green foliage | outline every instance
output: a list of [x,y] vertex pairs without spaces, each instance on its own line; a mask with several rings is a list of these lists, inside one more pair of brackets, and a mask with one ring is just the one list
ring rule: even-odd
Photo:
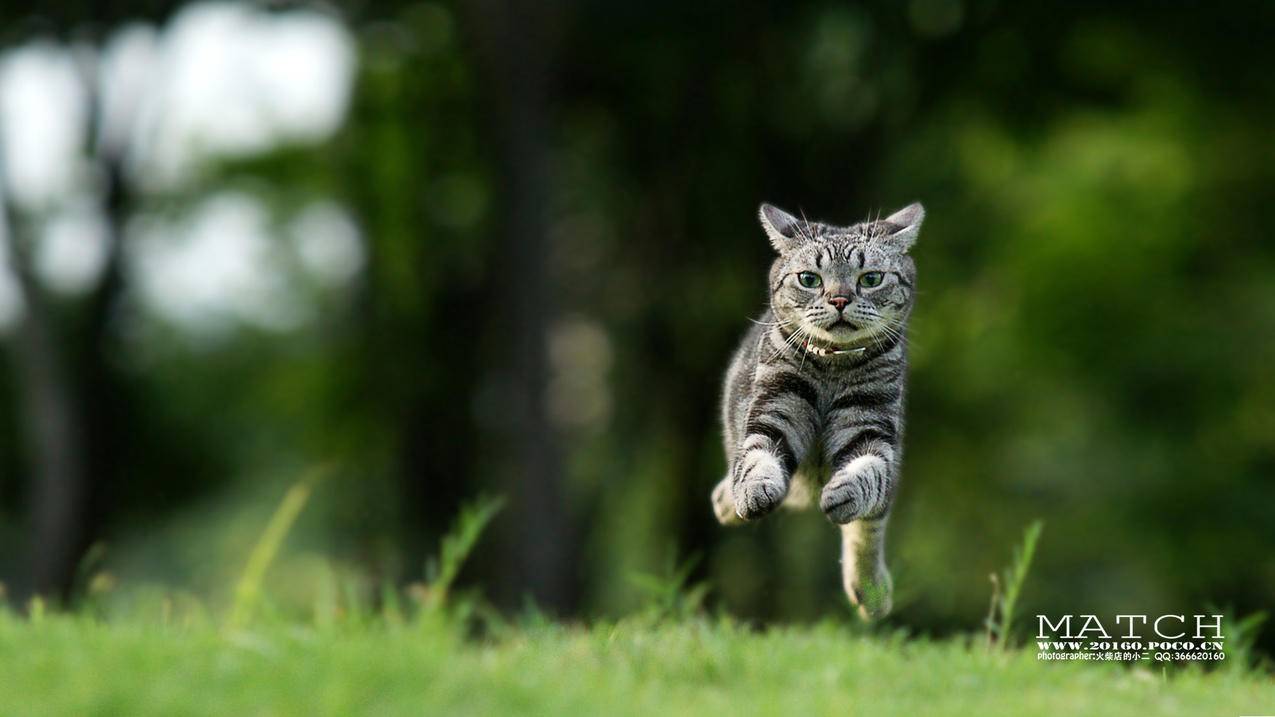
[[675,553],[671,552],[663,574],[634,573],[629,576],[629,582],[645,596],[646,602],[644,613],[647,617],[658,620],[685,620],[699,613],[710,588],[706,583],[689,584],[690,575],[700,562],[700,556],[693,554],[677,565]]
[[1006,648],[1011,644],[1016,610],[1026,578],[1035,554],[1036,548],[1043,526],[1043,521],[1037,519],[1025,529],[1021,545],[1015,546],[1010,565],[998,575],[994,573],[990,576],[993,587],[993,592],[986,624],[989,645]]
[[1258,611],[1238,619],[1231,617],[1237,614],[1233,607],[1223,609],[1210,605],[1207,609],[1209,614],[1223,614],[1223,647],[1227,658],[1223,663],[1225,668],[1240,671],[1247,671],[1255,667],[1269,672],[1270,658],[1257,652],[1255,648],[1262,627],[1266,622],[1269,616],[1266,611]]

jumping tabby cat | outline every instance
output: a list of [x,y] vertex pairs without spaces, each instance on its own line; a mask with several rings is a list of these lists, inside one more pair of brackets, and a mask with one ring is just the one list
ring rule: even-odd
[[845,592],[866,619],[880,617],[890,611],[892,582],[884,561],[884,535],[898,480],[902,449],[907,354],[906,327],[914,300],[915,264],[907,252],[916,240],[925,212],[916,202],[886,218],[843,227],[807,221],[763,203],[759,220],[778,254],[769,273],[769,309],[744,338],[727,370],[722,408],[728,475],[713,489],[712,500],[716,516],[723,525],[760,518],[782,503],[801,506],[819,489],[819,507],[842,531],[842,567]]

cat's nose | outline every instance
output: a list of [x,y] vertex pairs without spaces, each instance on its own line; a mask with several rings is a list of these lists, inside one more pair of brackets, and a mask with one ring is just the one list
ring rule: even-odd
[[829,299],[829,303],[833,305],[838,311],[842,311],[850,302],[850,298],[843,296],[834,296]]

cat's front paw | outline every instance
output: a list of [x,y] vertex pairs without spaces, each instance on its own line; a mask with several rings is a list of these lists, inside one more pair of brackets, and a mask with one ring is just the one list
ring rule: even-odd
[[845,524],[862,517],[873,517],[885,511],[888,498],[889,468],[883,459],[873,454],[859,457],[835,473],[823,489],[820,498],[820,508],[833,523]]
[[732,485],[732,495],[737,516],[745,520],[757,519],[772,511],[782,503],[787,493],[788,481],[782,466],[777,458],[771,455],[759,452],[748,457],[748,461]]

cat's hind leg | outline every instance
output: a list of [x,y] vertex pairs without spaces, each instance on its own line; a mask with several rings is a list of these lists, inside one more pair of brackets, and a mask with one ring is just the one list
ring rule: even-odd
[[892,580],[884,559],[884,545],[886,525],[886,517],[874,519],[859,519],[840,526],[842,537],[842,566],[843,586],[852,605],[856,606],[861,617],[867,620],[873,620],[885,616],[892,609]]
[[737,513],[733,497],[731,476],[727,475],[715,487],[712,492],[711,499],[714,513],[719,523],[724,526],[739,525],[745,522]]

